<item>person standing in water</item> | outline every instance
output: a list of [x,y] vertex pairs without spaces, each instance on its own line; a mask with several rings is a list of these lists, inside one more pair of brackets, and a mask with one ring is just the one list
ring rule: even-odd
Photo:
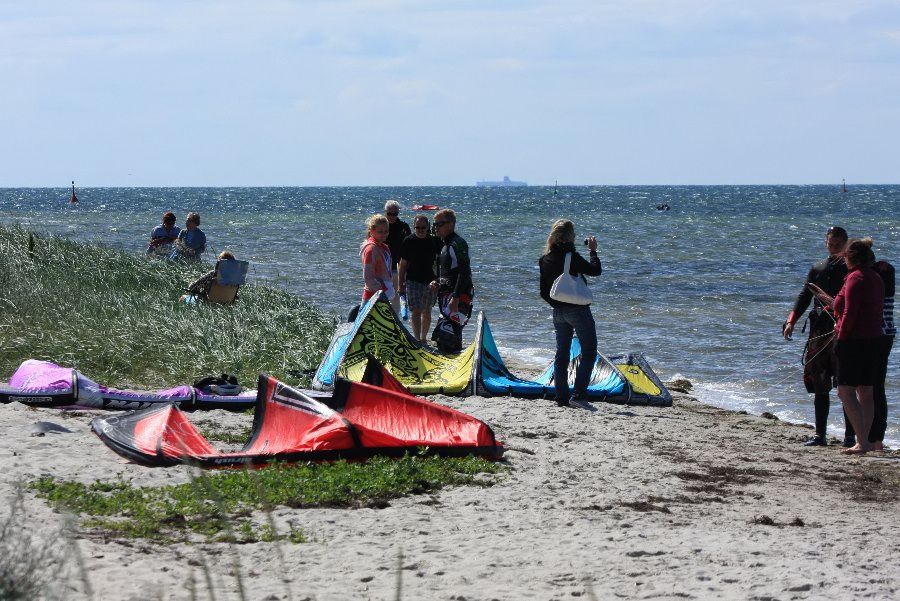
[[173,258],[183,259],[191,261],[200,261],[202,253],[206,250],[206,237],[204,232],[199,228],[200,222],[200,215],[195,212],[191,212],[187,215],[185,223],[187,228],[180,232],[172,254]]
[[172,246],[178,238],[181,230],[176,225],[176,217],[174,213],[170,211],[163,214],[161,225],[156,226],[151,232],[150,239],[146,253],[149,255],[163,255],[167,256],[171,251]]
[[[831,297],[837,296],[843,284],[848,269],[842,256],[848,240],[847,231],[841,227],[830,227],[824,241],[829,256],[818,262],[810,269],[805,282],[782,328],[783,337],[790,341],[796,324],[812,301],[813,307],[808,317],[809,327],[809,337],[803,353],[803,380],[808,393],[814,393],[815,435],[806,442],[806,446],[827,446],[827,423],[830,406],[830,392],[834,385],[834,377],[836,373],[836,361],[834,351],[834,332],[835,320],[832,314],[813,293],[809,284],[815,284]],[[851,430],[845,432],[844,447],[851,447],[856,443]],[[849,424],[845,414],[845,424]]]

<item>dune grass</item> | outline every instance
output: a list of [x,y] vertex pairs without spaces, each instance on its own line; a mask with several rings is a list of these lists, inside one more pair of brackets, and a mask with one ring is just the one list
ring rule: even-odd
[[41,359],[76,368],[95,381],[111,386],[151,389],[189,383],[208,375],[233,372],[244,386],[255,387],[259,372],[265,372],[289,384],[304,386],[321,358],[336,327],[336,316],[321,312],[307,302],[279,290],[249,283],[241,288],[238,301],[230,308],[213,304],[187,305],[177,302],[185,286],[213,267],[209,264],[161,261],[96,244],[80,244],[60,237],[41,236],[19,227],[0,227],[0,367],[0,379],[8,377],[25,358]]

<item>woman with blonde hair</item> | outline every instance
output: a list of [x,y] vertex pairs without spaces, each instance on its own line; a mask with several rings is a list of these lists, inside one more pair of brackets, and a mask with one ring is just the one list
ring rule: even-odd
[[380,291],[384,291],[390,301],[397,295],[392,280],[392,259],[390,250],[386,243],[389,230],[389,221],[383,214],[374,214],[367,221],[367,237],[360,247],[359,253],[362,265],[364,284],[362,299],[364,303]]
[[[595,408],[587,402],[586,392],[597,355],[597,344],[596,327],[589,304],[580,305],[557,300],[551,297],[551,290],[556,279],[563,273],[566,259],[570,255],[569,274],[582,278],[586,275],[600,276],[602,268],[597,252],[597,240],[593,235],[585,239],[590,255],[590,261],[583,258],[575,248],[575,226],[570,220],[560,219],[553,223],[547,241],[544,255],[539,259],[540,277],[540,295],[553,309],[553,320],[556,339],[556,351],[554,361],[554,384],[556,391],[555,399],[558,405],[590,410]],[[573,334],[577,335],[581,348],[581,358],[576,370],[572,394],[568,385],[568,371]]]

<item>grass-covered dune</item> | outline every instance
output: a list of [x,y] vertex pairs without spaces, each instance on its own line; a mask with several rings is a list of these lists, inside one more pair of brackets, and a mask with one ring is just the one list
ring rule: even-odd
[[308,373],[316,368],[334,332],[337,318],[292,295],[251,281],[241,288],[238,300],[231,308],[210,304],[192,306],[177,302],[183,289],[212,265],[156,260],[100,245],[77,243],[63,238],[40,235],[22,228],[0,226],[0,380],[8,378],[24,359],[37,358],[73,367],[100,383],[111,386],[150,389],[190,383],[203,376],[234,372],[245,387],[255,387],[257,376],[263,371],[291,385],[308,385]]

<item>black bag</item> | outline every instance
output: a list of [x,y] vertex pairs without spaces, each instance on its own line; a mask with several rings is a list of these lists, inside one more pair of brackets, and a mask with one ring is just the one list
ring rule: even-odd
[[193,386],[205,394],[215,394],[225,396],[232,396],[237,395],[241,392],[241,388],[235,375],[231,374],[222,374],[218,376],[208,376],[194,382]]
[[441,352],[450,353],[456,353],[462,351],[462,326],[442,316],[438,320],[431,336],[431,340],[435,341],[437,347]]

